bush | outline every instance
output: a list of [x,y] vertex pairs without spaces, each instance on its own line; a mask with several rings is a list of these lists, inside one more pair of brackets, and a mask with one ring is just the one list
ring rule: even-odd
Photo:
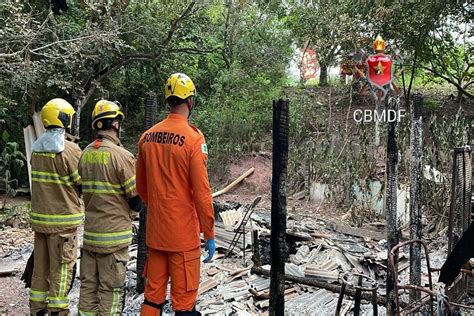
[[19,149],[18,143],[14,142],[8,142],[4,148],[1,154],[0,167],[0,175],[4,183],[6,192],[9,194],[14,195],[15,191],[14,189],[18,187],[18,182],[23,172],[23,168],[25,164],[26,159],[23,153]]

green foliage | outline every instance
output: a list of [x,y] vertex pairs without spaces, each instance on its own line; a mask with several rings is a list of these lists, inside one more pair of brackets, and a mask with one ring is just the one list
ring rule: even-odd
[[[355,126],[350,121],[346,131],[345,121],[335,120],[335,99],[331,99],[332,115],[332,123],[329,127],[329,99],[325,100],[322,96],[326,93],[328,89],[314,88],[301,88],[297,89],[288,89],[287,95],[290,100],[290,126],[289,181],[288,185],[291,192],[298,192],[305,189],[308,194],[312,183],[317,182],[328,185],[329,202],[341,209],[348,208],[352,205],[354,200],[353,191],[356,184],[365,195],[370,190],[369,185],[371,180],[376,180],[375,167],[376,163],[370,142],[369,127],[362,124]],[[359,216],[356,224],[360,225],[364,219],[373,218],[374,214],[364,213]],[[333,89],[335,95],[345,94],[349,95],[345,89]],[[338,101],[345,105],[352,102],[345,97]],[[370,208],[363,208],[364,212]]]
[[[424,168],[424,177],[422,183],[422,205],[425,207],[423,212],[435,222],[438,230],[442,229],[447,223],[447,216],[450,202],[451,186],[452,158],[453,148],[467,145],[467,140],[469,125],[461,108],[460,108],[454,117],[439,117],[435,113],[423,121],[423,143],[422,148],[423,152],[422,163],[422,168]],[[398,143],[401,159],[399,166],[399,183],[408,183],[410,176],[410,143],[411,117],[409,113],[399,125]]]
[[[401,50],[407,66],[418,57],[419,65],[439,72],[468,90],[472,77],[472,45],[467,41],[460,43],[452,34],[469,35],[466,29],[456,29],[470,22],[465,2],[377,2],[370,6],[363,6],[353,1],[287,1],[283,2],[245,1],[175,1],[171,6],[169,1],[69,1],[69,11],[55,17],[45,1],[26,1],[6,0],[0,4],[0,41],[4,44],[0,49],[0,151],[9,141],[22,139],[22,128],[30,122],[30,115],[52,97],[62,97],[78,106],[81,120],[81,145],[87,144],[94,137],[89,125],[92,106],[99,99],[104,98],[121,101],[126,116],[122,138],[126,146],[135,152],[136,143],[143,128],[145,97],[150,90],[156,93],[158,102],[158,117],[163,118],[167,111],[163,101],[163,83],[171,72],[186,72],[195,82],[198,94],[192,120],[205,134],[209,145],[211,170],[222,173],[230,160],[245,152],[261,149],[271,138],[272,100],[281,97],[288,80],[286,70],[293,52],[293,43],[302,48],[308,39],[317,53],[320,66],[337,65],[341,57],[361,47],[370,53],[372,40],[379,33],[387,39],[389,54],[397,47]],[[329,116],[327,107],[316,103],[305,94],[313,95],[312,82],[308,82],[306,88],[299,91],[291,102],[291,136],[295,146],[291,149],[297,158],[291,162],[295,175],[295,190],[307,178],[301,170],[309,166],[311,175],[325,181],[333,181],[349,192],[349,175],[362,175],[363,180],[373,176],[361,161],[368,160],[370,169],[372,156],[350,141],[341,153],[340,148],[348,138],[344,126],[326,126],[324,122]],[[443,80],[418,67],[414,73],[415,88]],[[347,91],[331,82],[340,94],[348,95]],[[367,131],[350,131],[361,137]],[[343,143],[334,146],[335,139]]]
[[[296,41],[300,48],[307,45],[315,50],[320,69],[324,70],[331,66],[335,65],[341,53],[344,49],[348,49],[353,50],[357,42],[359,42],[365,23],[361,14],[357,14],[360,10],[353,1],[339,1],[337,5],[329,1],[289,1],[285,4],[287,9],[285,15],[282,19],[287,27],[293,32]],[[327,77],[323,76],[324,71],[321,71],[320,80],[321,85],[327,85]]]
[[[14,195],[15,193],[14,188],[18,186],[18,181],[22,173],[22,169],[25,163],[26,159],[23,153],[19,149],[19,145],[14,142],[8,142],[4,148],[1,154],[0,165],[0,176],[4,182],[5,188],[7,193]],[[16,185],[13,184],[16,183]]]

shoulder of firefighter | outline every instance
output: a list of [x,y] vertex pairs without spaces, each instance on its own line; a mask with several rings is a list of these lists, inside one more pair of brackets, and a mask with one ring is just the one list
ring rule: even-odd
[[108,252],[115,251],[128,245],[131,241],[132,236],[130,212],[141,210],[141,204],[136,192],[135,175],[135,159],[130,152],[107,138],[94,140],[83,152],[79,165],[79,171],[81,175],[86,215],[84,230],[84,247],[89,250],[99,252]]
[[66,140],[64,149],[61,153],[41,152],[33,152],[31,159],[31,172],[32,194],[31,201],[32,205],[31,220],[33,230],[43,233],[58,233],[78,226],[82,223],[83,217],[83,210],[78,187],[81,185],[81,178],[78,171],[78,163],[81,155],[81,151],[77,144]]
[[190,123],[188,123],[191,128],[198,134],[204,137],[204,135],[199,128],[198,128],[194,125]]
[[[200,246],[199,232],[204,233],[205,240],[214,238],[214,215],[210,185],[208,180],[207,167],[208,151],[204,136],[201,131],[193,125],[189,124],[186,117],[176,114],[170,114],[167,118],[145,132],[141,137],[138,145],[137,170],[137,190],[141,198],[148,205],[147,232],[147,243],[150,247],[167,251],[186,251]],[[168,236],[173,236],[180,231],[188,233],[181,238],[171,241]]]

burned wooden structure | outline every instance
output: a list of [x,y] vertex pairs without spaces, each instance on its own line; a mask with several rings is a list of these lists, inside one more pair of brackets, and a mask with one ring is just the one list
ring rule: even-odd
[[[411,111],[411,115],[412,121],[411,125],[410,146],[411,157],[410,162],[410,238],[413,240],[422,240],[422,214],[421,210],[422,206],[422,175],[422,157],[423,135],[422,119],[423,97],[420,93],[415,93],[412,98]],[[411,245],[410,250],[410,284],[421,286],[421,245],[417,243]],[[414,302],[420,298],[419,291],[411,291],[410,296],[410,302]]]
[[[145,288],[145,281],[142,275],[144,271],[147,256],[146,237],[146,225],[147,211],[144,205],[139,215],[139,228],[137,236],[138,243],[137,266],[137,293],[143,293]],[[151,92],[147,96],[146,100],[145,117],[145,130],[149,129],[155,124],[156,120],[156,116],[157,104],[156,97],[155,93]]]
[[270,295],[270,315],[284,315],[285,270],[285,261],[281,260],[286,244],[286,184],[288,157],[289,113],[289,102],[281,99],[273,102],[273,140],[272,175],[271,222],[271,272]]
[[[471,209],[472,189],[472,165],[471,148],[468,146],[454,148],[453,153],[452,183],[451,190],[451,200],[449,214],[448,239],[448,255],[451,253],[462,236],[469,226],[474,217]],[[449,299],[455,302],[462,302],[468,293],[468,278],[461,274],[454,282],[452,286],[446,289],[446,294]]]
[[[399,234],[397,220],[397,187],[398,183],[397,179],[398,171],[398,163],[399,155],[397,141],[397,124],[396,120],[388,123],[387,148],[386,177],[386,208],[388,252],[399,243]],[[395,287],[393,281],[393,276],[390,269],[387,269],[386,289],[387,301],[387,309],[388,313],[392,313],[395,311],[394,300],[394,293]],[[399,99],[391,97],[389,99],[387,108],[397,111],[399,106]],[[394,260],[395,270],[397,270],[398,259],[395,255]],[[390,262],[386,265],[389,266]]]
[[[404,315],[425,314],[434,315],[435,313],[434,305],[437,304],[437,315],[451,315],[451,309],[460,308],[467,310],[474,311],[474,306],[462,304],[455,300],[451,300],[449,295],[447,299],[434,289],[433,282],[432,273],[440,270],[431,267],[428,245],[423,240],[408,240],[397,245],[390,250],[389,260],[390,266],[389,264],[390,273],[394,287],[393,295],[394,299],[395,315]],[[401,284],[398,280],[398,274],[395,267],[395,259],[398,253],[401,248],[414,245],[417,244],[423,249],[426,263],[428,278],[428,285],[423,286],[411,284]],[[405,291],[403,290],[415,291],[421,294],[419,299],[405,306],[404,305],[401,299],[400,291]]]

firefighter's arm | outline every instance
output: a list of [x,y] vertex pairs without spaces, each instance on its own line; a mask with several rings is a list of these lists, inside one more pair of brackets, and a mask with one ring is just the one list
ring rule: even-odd
[[146,175],[146,169],[142,148],[141,149],[143,142],[141,139],[138,145],[138,155],[136,165],[136,189],[138,193],[138,194],[144,203],[148,204],[147,180]]
[[194,201],[196,207],[201,229],[204,234],[205,241],[214,239],[214,213],[212,201],[212,194],[208,178],[207,167],[207,147],[205,143],[204,137],[200,137],[193,147],[190,164],[190,176]]
[[69,158],[68,156],[66,162],[67,166],[68,174],[71,180],[75,185],[82,194],[82,192],[81,177],[78,170],[80,157],[81,159],[82,152],[78,145],[74,144],[73,145]]
[[136,187],[135,164],[135,160],[132,154],[128,154],[130,155],[123,157],[123,162],[121,163],[120,176],[121,186],[125,194],[130,209],[138,213],[141,209],[141,201],[138,195]]

